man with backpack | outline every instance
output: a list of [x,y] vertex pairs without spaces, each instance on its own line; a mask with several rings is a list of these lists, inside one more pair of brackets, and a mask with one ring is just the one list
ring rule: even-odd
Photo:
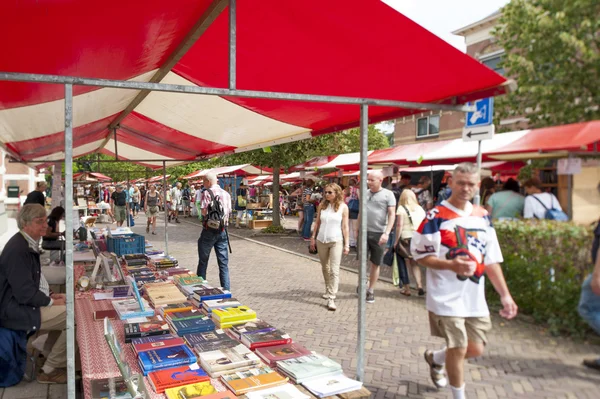
[[218,184],[216,175],[212,173],[207,173],[204,177],[204,185],[206,188],[201,195],[201,210],[203,218],[203,229],[198,240],[198,252],[199,260],[197,274],[205,279],[211,250],[214,248],[216,253],[219,270],[219,277],[222,288],[226,290],[230,290],[230,286],[228,266],[228,248],[231,252],[227,231],[227,224],[231,210],[231,197],[229,193],[221,188]]
[[523,215],[525,219],[545,219],[561,221],[568,221],[568,216],[564,213],[558,200],[554,194],[545,192],[542,191],[542,182],[537,178],[530,178],[524,184],[525,190],[528,195],[525,199],[524,206]]

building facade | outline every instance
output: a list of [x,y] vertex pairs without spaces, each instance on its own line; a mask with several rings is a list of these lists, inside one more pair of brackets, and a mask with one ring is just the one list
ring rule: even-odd
[[[428,111],[422,113],[397,119],[394,128],[394,145],[408,144],[423,141],[432,141],[454,139],[462,137],[462,132],[465,122],[465,113],[449,111]],[[493,31],[502,13],[498,11],[487,17],[451,33],[465,37],[466,53],[500,74],[504,75],[504,70],[500,65],[505,53],[503,49],[498,45],[493,35]],[[502,120],[497,128],[498,131],[527,129],[527,119],[520,117]]]

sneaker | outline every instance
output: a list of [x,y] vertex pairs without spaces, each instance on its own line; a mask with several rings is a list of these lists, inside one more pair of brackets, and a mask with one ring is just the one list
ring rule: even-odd
[[374,293],[372,292],[367,291],[366,298],[366,302],[369,303],[374,303],[375,301]]
[[419,288],[418,291],[418,296],[423,296],[425,295],[425,291],[421,288]]
[[51,372],[51,373],[47,374],[43,372],[40,373],[37,378],[37,382],[43,384],[67,384],[67,376],[66,369],[58,368]]
[[587,359],[583,360],[583,365],[589,368],[594,369],[600,371],[600,358],[598,359]]
[[322,295],[322,298],[325,299],[329,299],[329,295],[326,293]]
[[430,350],[425,350],[424,357],[430,368],[430,376],[434,385],[438,388],[443,388],[447,386],[448,382],[446,375],[444,366],[436,364],[433,360],[433,352]]
[[333,299],[329,299],[327,304],[327,308],[331,311],[335,311],[337,308]]

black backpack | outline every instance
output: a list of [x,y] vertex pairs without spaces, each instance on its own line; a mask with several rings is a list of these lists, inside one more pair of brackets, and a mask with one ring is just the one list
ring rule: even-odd
[[224,210],[222,204],[221,204],[219,196],[215,196],[211,189],[204,190],[210,195],[211,199],[207,207],[207,213],[204,219],[204,227],[210,230],[217,232],[221,232],[225,229]]

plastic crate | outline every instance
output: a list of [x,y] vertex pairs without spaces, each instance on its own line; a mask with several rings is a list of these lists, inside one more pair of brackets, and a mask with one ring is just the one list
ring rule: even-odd
[[107,248],[109,252],[113,252],[119,256],[127,254],[141,254],[145,253],[145,237],[141,235],[137,234],[130,234],[132,235],[117,237],[107,237]]

